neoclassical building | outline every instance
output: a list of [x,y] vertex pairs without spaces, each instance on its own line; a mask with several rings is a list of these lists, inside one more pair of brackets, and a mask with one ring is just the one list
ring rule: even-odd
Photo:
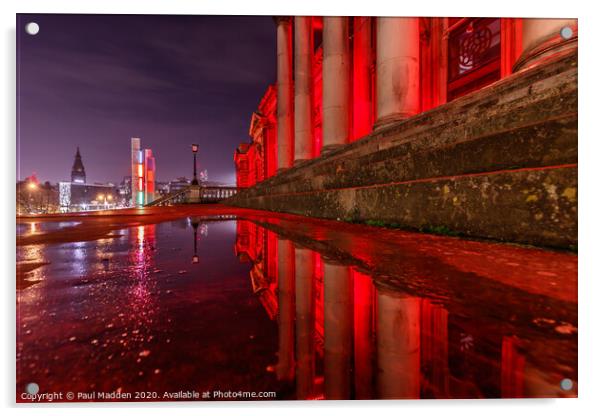
[[[577,20],[501,18],[471,18],[321,17],[275,17],[277,32],[278,79],[276,85],[270,85],[252,116],[250,129],[251,143],[244,143],[236,150],[235,159],[241,187],[251,186],[298,162],[316,157],[322,153],[365,136],[378,128],[428,110],[492,83],[536,62],[553,52],[576,45],[577,35]],[[570,36],[565,40],[560,33],[564,27],[570,28]]]
[[[268,88],[251,120],[250,141],[240,145],[235,152],[238,187],[255,187],[238,195],[233,204],[328,218],[381,219],[417,228],[440,225],[476,235],[514,240],[513,236],[483,229],[473,230],[442,217],[416,221],[412,206],[405,218],[375,213],[355,196],[346,202],[340,192],[350,188],[402,183],[409,180],[424,180],[446,176],[480,173],[521,167],[526,168],[576,164],[576,75],[577,19],[393,17],[326,17],[297,16],[275,18],[277,45],[277,81]],[[501,133],[519,119],[525,108],[539,114],[512,128],[521,129],[574,112],[575,125],[570,140],[571,151],[561,147],[551,152],[570,154],[572,159],[557,160],[541,152],[538,163],[526,163],[518,156],[503,163],[493,162],[495,152],[508,152],[482,137]],[[448,168],[458,161],[458,153],[461,158],[482,157],[490,161],[461,170]],[[439,163],[439,153],[452,146],[457,154],[429,172],[419,172],[433,163]],[[555,93],[568,95],[560,96],[537,109],[533,98]],[[513,149],[518,153],[528,153],[542,145],[523,141]],[[304,201],[321,207],[317,213],[291,195],[308,192]],[[454,139],[444,140],[438,129],[447,133],[464,125],[464,130],[456,133]],[[401,167],[395,164],[402,154],[425,159],[405,160]],[[556,127],[550,126],[547,134],[558,138]],[[382,175],[386,170],[399,172],[407,168],[406,173]],[[494,120],[504,110],[506,119]],[[511,102],[516,105],[507,111],[504,105]],[[392,208],[397,202],[382,201]],[[563,102],[566,108],[553,112]],[[345,164],[340,161],[344,152],[347,156]],[[554,185],[572,189],[571,184]],[[427,128],[434,137],[425,137]],[[457,194],[459,201],[467,195]],[[390,152],[380,155],[386,147]],[[476,119],[478,126],[469,125]],[[367,171],[373,165],[377,171]],[[553,75],[562,72],[563,78]]]

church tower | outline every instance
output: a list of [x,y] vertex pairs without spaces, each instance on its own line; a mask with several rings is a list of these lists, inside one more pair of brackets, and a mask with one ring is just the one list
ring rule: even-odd
[[75,158],[72,169],[71,176],[71,181],[77,183],[86,183],[86,177],[85,170],[80,153],[79,147],[77,147]]

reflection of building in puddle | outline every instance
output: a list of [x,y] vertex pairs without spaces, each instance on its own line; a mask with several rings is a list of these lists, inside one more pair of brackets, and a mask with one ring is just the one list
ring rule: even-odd
[[521,341],[515,337],[507,337],[490,330],[500,324],[483,321],[480,315],[467,321],[462,314],[451,315],[440,302],[374,284],[373,277],[358,271],[246,221],[238,220],[235,252],[240,260],[251,263],[250,277],[253,290],[271,319],[277,318],[278,332],[278,360],[275,373],[279,380],[294,383],[297,399],[369,399],[373,398],[400,399],[470,397],[555,397],[567,395],[561,391],[557,382],[542,374],[540,369],[529,363]]
[[278,313],[278,302],[276,293],[277,289],[277,240],[275,234],[267,231],[248,221],[237,221],[237,234],[235,248],[235,253],[241,262],[250,262],[252,265],[250,273],[250,277],[253,291],[258,297],[262,305],[266,311],[271,320],[275,320]]

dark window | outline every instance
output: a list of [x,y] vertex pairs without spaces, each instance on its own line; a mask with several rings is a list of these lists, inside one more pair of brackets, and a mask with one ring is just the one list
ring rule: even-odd
[[499,18],[472,18],[468,19],[450,19],[451,30],[448,40],[448,101],[478,89],[500,79],[500,37],[500,30],[501,22]]

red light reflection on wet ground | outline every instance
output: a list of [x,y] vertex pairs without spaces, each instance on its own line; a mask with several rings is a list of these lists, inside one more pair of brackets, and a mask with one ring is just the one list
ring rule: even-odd
[[[331,226],[326,221],[300,221],[294,216],[263,216],[246,212],[247,220],[206,223],[195,217],[124,228],[118,237],[80,242],[24,245],[18,248],[17,261],[43,265],[29,272],[34,282],[18,292],[17,339],[17,401],[28,382],[38,383],[42,392],[157,392],[161,400],[164,392],[193,391],[237,391],[276,392],[276,399],[454,398],[503,397],[560,397],[576,395],[577,351],[576,256],[558,252],[346,225]],[[560,389],[560,381],[567,378],[575,383],[570,391]],[[100,400],[88,395],[79,400]]]

